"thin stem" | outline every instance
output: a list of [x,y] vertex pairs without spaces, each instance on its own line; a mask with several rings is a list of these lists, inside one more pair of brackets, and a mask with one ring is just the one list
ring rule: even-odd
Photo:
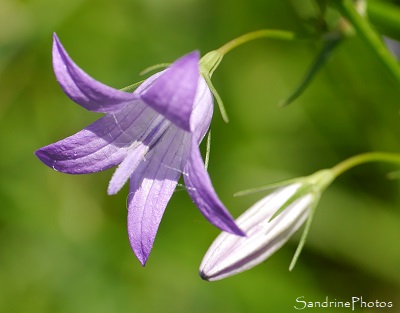
[[296,36],[293,32],[280,30],[260,30],[251,32],[238,37],[225,44],[216,51],[223,55],[224,55],[235,48],[243,44],[256,39],[263,38],[270,38],[286,40],[292,40],[296,38]]
[[366,19],[361,16],[357,11],[354,5],[353,0],[342,0],[335,3],[340,12],[352,25],[357,32],[360,37],[375,53],[381,61],[397,80],[400,82],[400,68],[397,62],[386,47],[379,36],[370,25]]
[[365,153],[354,156],[347,159],[341,162],[335,166],[330,169],[334,174],[335,178],[348,170],[354,167],[365,163],[372,162],[387,162],[391,163],[400,164],[400,153],[373,152]]

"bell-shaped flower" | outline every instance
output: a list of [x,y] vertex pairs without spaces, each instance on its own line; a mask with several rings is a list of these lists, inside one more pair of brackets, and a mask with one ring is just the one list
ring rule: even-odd
[[87,74],[74,63],[62,46],[58,38],[54,34],[53,49],[53,65],[56,77],[63,90],[71,99],[84,108],[93,112],[105,113],[106,115],[72,136],[37,150],[36,155],[43,163],[57,171],[72,174],[83,174],[97,172],[119,165],[108,186],[108,194],[116,194],[130,178],[130,191],[128,199],[128,233],[131,246],[141,264],[145,265],[152,247],[163,214],[182,173],[187,190],[193,201],[209,222],[225,231],[239,235],[245,235],[236,225],[233,219],[216,194],[206,170],[198,147],[209,128],[213,112],[213,96],[199,69],[199,53],[195,51],[184,56],[177,60],[166,69],[149,77],[132,94],[104,85]]
[[307,226],[290,267],[292,269],[304,244],[314,211],[320,197],[321,192],[330,184],[334,177],[330,170],[322,170],[312,175],[269,186],[267,188],[279,187],[275,192],[271,193],[256,203],[241,215],[236,221],[237,225],[246,233],[247,237],[241,237],[222,232],[211,245],[204,257],[200,266],[200,275],[203,279],[211,281],[222,279],[240,273],[253,267],[264,261],[286,243],[289,239],[304,223],[308,219]]

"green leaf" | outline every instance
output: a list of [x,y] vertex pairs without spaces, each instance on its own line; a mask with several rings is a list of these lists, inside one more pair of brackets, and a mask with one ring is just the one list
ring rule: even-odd
[[324,39],[324,43],[322,49],[313,62],[302,81],[299,84],[292,94],[285,100],[279,106],[287,106],[298,98],[305,90],[309,85],[319,71],[329,59],[335,49],[342,40],[344,36],[338,32],[332,32],[327,35]]

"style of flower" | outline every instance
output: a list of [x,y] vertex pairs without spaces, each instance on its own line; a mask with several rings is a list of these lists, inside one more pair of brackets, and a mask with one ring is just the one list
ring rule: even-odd
[[206,170],[198,147],[209,128],[213,111],[213,96],[199,70],[199,52],[195,51],[180,58],[163,71],[153,75],[146,80],[131,94],[105,85],[92,78],[75,64],[64,49],[56,35],[54,35],[53,48],[53,65],[56,77],[64,92],[74,101],[89,111],[107,114],[72,136],[39,149],[34,153],[42,162],[57,171],[72,174],[86,174],[100,171],[119,165],[108,186],[108,195],[116,194],[130,178],[130,191],[128,199],[128,233],[131,246],[135,254],[144,267],[151,250],[163,214],[182,173],[188,193],[207,220],[220,229],[238,235],[244,235],[216,194]]
[[267,188],[279,186],[280,188],[259,201],[242,214],[236,221],[237,225],[246,233],[247,237],[239,237],[223,232],[214,241],[206,253],[200,266],[200,276],[205,280],[212,281],[219,280],[245,271],[264,261],[285,244],[289,239],[304,223],[308,219],[307,226],[289,269],[292,269],[304,244],[314,211],[320,197],[321,192],[330,184],[334,177],[330,170],[322,170],[310,176],[293,180],[275,185],[267,186]]

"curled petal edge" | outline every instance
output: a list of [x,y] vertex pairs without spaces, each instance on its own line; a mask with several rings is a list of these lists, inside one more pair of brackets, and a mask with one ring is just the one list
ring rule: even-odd
[[90,111],[105,113],[115,113],[131,101],[140,99],[138,95],[121,91],[108,86],[98,81],[91,77],[75,64],[75,63],[69,56],[55,33],[53,34],[53,47],[52,51],[53,59],[53,68],[58,82],[63,90],[73,101]]

